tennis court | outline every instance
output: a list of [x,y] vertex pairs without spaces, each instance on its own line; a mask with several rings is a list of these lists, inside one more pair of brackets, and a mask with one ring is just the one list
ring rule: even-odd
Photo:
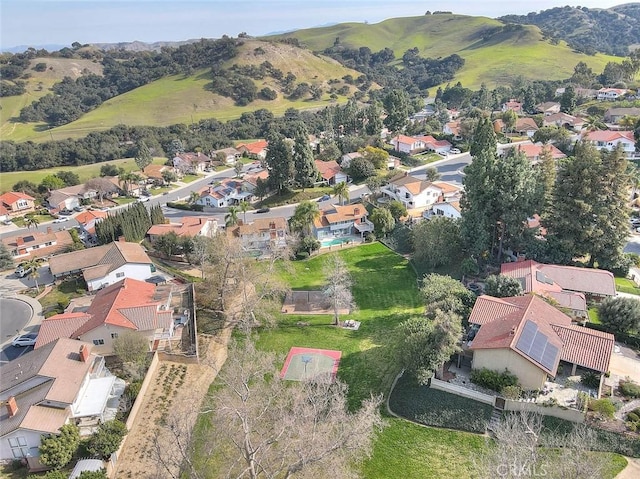
[[318,381],[326,381],[331,382],[335,380],[341,356],[341,351],[318,349],[299,347],[292,347],[289,352],[281,372],[281,378],[288,380],[301,381],[312,379]]

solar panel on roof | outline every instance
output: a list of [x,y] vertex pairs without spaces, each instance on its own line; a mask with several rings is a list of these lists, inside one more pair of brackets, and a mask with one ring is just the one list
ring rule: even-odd
[[527,320],[520,337],[516,345],[516,348],[549,370],[555,365],[559,351],[557,347],[550,343],[548,338],[543,332],[539,330],[534,322]]

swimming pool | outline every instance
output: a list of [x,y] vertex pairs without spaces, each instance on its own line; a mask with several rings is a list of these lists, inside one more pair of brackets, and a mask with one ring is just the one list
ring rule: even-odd
[[338,245],[352,241],[352,238],[331,238],[329,239],[325,239],[321,240],[321,247],[327,247],[331,246]]

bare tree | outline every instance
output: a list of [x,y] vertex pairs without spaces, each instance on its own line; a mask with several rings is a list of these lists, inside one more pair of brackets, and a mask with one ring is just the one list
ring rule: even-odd
[[[370,455],[374,434],[384,426],[379,411],[382,397],[373,397],[364,401],[358,411],[350,413],[347,406],[347,387],[344,383],[327,381],[288,383],[279,377],[275,354],[256,350],[254,342],[248,337],[240,344],[231,342],[227,362],[215,381],[219,384],[204,413],[210,418],[212,429],[204,437],[200,437],[198,447],[211,451],[225,451],[219,471],[213,471],[218,477],[239,478],[265,478],[326,477],[329,470],[334,478],[354,477],[352,469],[354,463]],[[178,451],[172,451],[173,461],[182,461],[183,466],[189,469],[190,477],[198,478],[206,474],[190,460],[193,441],[178,424],[168,424],[169,434],[173,434]],[[160,458],[166,451],[157,451]],[[170,458],[166,455],[161,460],[166,461]]]
[[333,310],[334,316],[334,325],[338,325],[340,310],[354,308],[355,304],[351,290],[352,280],[345,262],[344,262],[340,256],[335,254],[327,256],[323,269],[327,282],[323,290],[323,295],[327,305]]
[[494,431],[495,437],[495,444],[485,449],[476,464],[480,478],[504,478],[541,477],[578,479],[587,478],[601,478],[606,469],[608,460],[606,455],[590,452],[595,447],[596,433],[583,425],[576,425],[568,435],[550,434],[542,434],[542,415],[524,412],[518,413],[513,412],[504,417]]

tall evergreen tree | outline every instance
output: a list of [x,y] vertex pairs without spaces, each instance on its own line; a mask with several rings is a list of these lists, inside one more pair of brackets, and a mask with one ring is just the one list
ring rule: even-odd
[[383,122],[392,132],[397,133],[402,131],[408,122],[409,112],[409,101],[407,93],[401,90],[392,90],[384,97],[383,102],[387,115]]
[[152,163],[153,159],[151,152],[144,140],[140,140],[136,146],[136,153],[135,160],[136,164],[141,171],[144,172],[144,169]]
[[295,129],[293,152],[293,162],[295,170],[295,183],[302,188],[311,187],[319,174],[315,164],[312,150],[309,143],[308,132],[301,122]]
[[373,102],[365,111],[365,131],[367,135],[379,135],[383,127],[383,122],[381,117],[382,111],[377,102]]
[[537,166],[538,199],[538,203],[536,208],[542,217],[546,216],[553,201],[553,194],[556,178],[556,162],[552,155],[549,147],[545,145],[542,149],[540,156],[540,161]]
[[270,188],[281,194],[288,189],[292,178],[293,170],[293,162],[291,149],[285,140],[284,136],[277,132],[271,132],[268,137],[268,144],[265,161],[269,172],[268,181]]
[[464,189],[460,204],[461,208],[461,232],[466,249],[473,256],[480,257],[489,252],[491,245],[491,215],[495,199],[495,185],[493,178],[495,174],[497,160],[495,132],[489,119],[485,118],[480,120],[476,128],[470,150],[472,161],[465,169]]
[[[607,162],[607,168],[605,168],[600,154],[589,142],[578,142],[575,147],[573,156],[560,163],[553,195],[553,206],[545,223],[549,236],[554,238],[561,249],[571,257],[589,256],[591,265],[595,263],[598,253],[602,254],[603,245],[612,243],[604,236],[612,233],[610,220],[602,218],[607,214],[619,214],[626,222],[624,206],[617,203],[617,190],[621,184],[611,178],[611,171],[617,171],[622,162],[616,159]],[[611,206],[607,196],[615,193],[615,197],[611,199]],[[623,180],[625,176],[622,170],[621,175]],[[625,223],[625,236],[627,227]]]

